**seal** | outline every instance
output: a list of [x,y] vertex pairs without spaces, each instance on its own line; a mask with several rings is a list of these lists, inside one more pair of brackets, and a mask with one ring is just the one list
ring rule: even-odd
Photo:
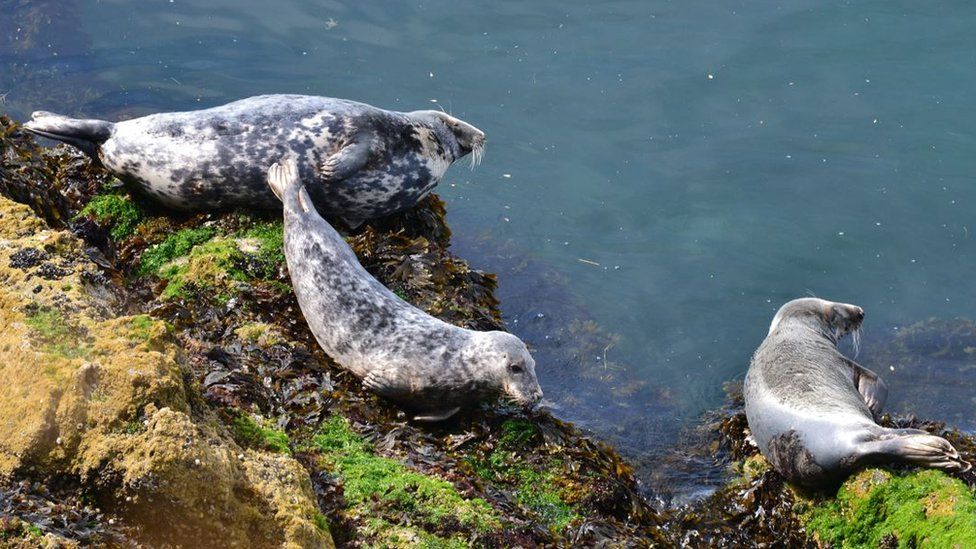
[[837,350],[836,344],[845,335],[858,332],[865,313],[859,306],[813,298],[792,300],[782,306],[774,317],[767,336],[753,356],[744,384],[745,409],[749,427],[760,450],[776,471],[792,482],[809,487],[822,488],[837,484],[859,465],[900,462],[952,471],[966,471],[970,467],[947,440],[920,430],[883,428],[876,423],[887,396],[887,387],[877,374],[847,358]]
[[478,332],[450,325],[403,301],[366,271],[342,236],[318,214],[298,175],[299,170],[294,158],[269,168],[268,183],[283,204],[284,228],[284,252],[295,295],[310,329],[323,350],[341,366],[360,378],[366,388],[396,403],[413,414],[417,421],[437,421],[449,418],[463,406],[489,397],[502,395],[523,406],[533,405],[543,397],[535,372],[535,363],[523,342],[512,334],[498,331]]
[[286,155],[296,155],[302,180],[312,182],[307,189],[319,211],[329,216],[340,217],[353,228],[366,219],[387,215],[410,208],[432,191],[452,163],[470,153],[473,165],[481,161],[486,135],[473,126],[440,111],[393,112],[354,101],[324,97],[295,95],[262,95],[203,110],[156,114],[116,123],[99,120],[78,120],[42,111],[35,112],[23,128],[33,133],[73,145],[122,179],[169,208],[200,211],[237,207],[275,209],[280,205],[265,183],[266,167]]

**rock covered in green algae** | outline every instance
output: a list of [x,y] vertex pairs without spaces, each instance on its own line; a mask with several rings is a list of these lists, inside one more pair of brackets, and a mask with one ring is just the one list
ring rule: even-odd
[[804,515],[808,529],[818,543],[832,547],[932,547],[957,548],[976,547],[976,499],[971,488],[961,481],[939,471],[891,472],[874,468],[861,471],[843,483],[835,497],[813,505]]

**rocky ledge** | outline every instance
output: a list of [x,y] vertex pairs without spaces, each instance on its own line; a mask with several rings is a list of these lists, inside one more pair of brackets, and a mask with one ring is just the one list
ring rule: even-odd
[[[8,119],[0,117],[0,370],[6,379],[0,391],[0,537],[8,546],[92,546],[399,547],[655,545],[726,546],[761,545],[861,546],[970,545],[976,531],[972,473],[956,478],[928,471],[871,469],[860,473],[832,494],[802,494],[784,485],[749,445],[741,405],[736,399],[687,434],[661,468],[702,464],[723,471],[730,483],[706,499],[679,509],[654,509],[627,464],[614,451],[547,413],[529,414],[493,402],[436,427],[411,423],[395,407],[373,396],[320,351],[308,331],[293,296],[283,262],[281,223],[277,216],[248,213],[172,214],[128,194],[121,184],[67,148],[41,149]],[[493,276],[469,268],[449,251],[450,237],[441,201],[432,196],[410,212],[368,224],[347,237],[366,268],[400,296],[446,321],[476,329],[502,329]],[[937,424],[889,418],[945,434],[971,460],[976,454],[974,440]]]

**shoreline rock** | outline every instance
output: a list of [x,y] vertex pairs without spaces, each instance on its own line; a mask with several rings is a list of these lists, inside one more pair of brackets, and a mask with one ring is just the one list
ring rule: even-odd
[[[9,379],[0,397],[0,418],[10,434],[0,441],[0,503],[6,502],[0,534],[27,546],[40,540],[108,546],[150,544],[190,545],[200,539],[217,546],[733,546],[787,543],[821,547],[848,535],[847,515],[864,508],[859,496],[877,490],[903,495],[889,486],[937,486],[936,505],[923,508],[955,516],[939,494],[945,491],[964,507],[972,497],[976,476],[930,479],[924,471],[864,470],[841,489],[854,495],[809,497],[795,492],[766,467],[748,442],[741,404],[735,398],[678,441],[661,468],[709,468],[716,484],[725,484],[711,495],[678,508],[654,507],[644,495],[631,466],[613,450],[547,413],[528,415],[502,406],[485,406],[440,426],[412,425],[395,407],[362,390],[359,383],[320,352],[297,309],[280,253],[281,222],[273,215],[221,212],[193,215],[160,211],[66,148],[44,149],[0,118],[0,318],[11,327],[0,336],[0,360]],[[493,275],[473,270],[451,252],[443,204],[434,196],[403,215],[376,221],[347,236],[367,270],[404,298],[449,322],[477,329],[502,328]],[[925,428],[946,435],[968,457],[976,455],[976,442],[959,432],[909,418],[887,418],[892,424]],[[61,509],[61,516],[74,518],[56,523],[40,519],[40,508]],[[160,515],[179,518],[181,527],[156,526]],[[891,539],[880,527],[864,539]],[[852,488],[883,476],[866,491]]]

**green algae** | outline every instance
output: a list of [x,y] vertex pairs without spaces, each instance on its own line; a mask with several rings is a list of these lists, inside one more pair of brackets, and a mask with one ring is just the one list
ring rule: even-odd
[[106,194],[95,196],[74,218],[90,217],[102,224],[111,225],[110,234],[113,240],[120,241],[133,234],[137,226],[142,220],[144,216],[141,210],[128,196],[116,194]]
[[[426,530],[435,530],[450,522],[484,533],[498,530],[501,526],[497,514],[489,504],[480,498],[463,498],[453,485],[445,480],[412,470],[396,460],[375,455],[371,444],[351,429],[347,421],[338,415],[323,423],[311,444],[320,451],[324,465],[335,472],[343,481],[343,495],[354,514],[397,524],[399,529],[410,525],[412,539],[426,540],[427,546],[456,546],[450,537],[443,538],[415,528],[422,525]],[[405,513],[413,524],[403,525],[396,519]]]
[[212,228],[184,228],[169,236],[160,243],[145,250],[141,256],[138,273],[142,275],[153,274],[158,275],[163,266],[177,258],[188,254],[194,247],[211,239],[216,234]]
[[60,310],[49,308],[39,308],[28,312],[25,324],[32,330],[32,334],[47,352],[69,359],[86,357],[91,352],[85,340],[83,329],[70,323]]
[[970,489],[962,482],[939,471],[927,470],[907,473],[868,469],[847,480],[834,498],[811,507],[807,514],[807,528],[819,541],[846,548],[889,546],[896,542],[898,547],[976,547],[976,499]]
[[501,427],[502,433],[499,439],[499,444],[504,447],[509,448],[517,448],[529,443],[536,435],[538,431],[535,425],[528,421],[520,419],[513,419],[504,421]]
[[397,525],[379,518],[370,518],[365,521],[364,533],[373,539],[369,546],[382,549],[414,548],[423,549],[464,549],[471,545],[465,540],[457,537],[447,538],[439,537],[419,529]]
[[149,316],[144,314],[140,314],[132,317],[129,322],[130,331],[134,338],[140,341],[147,341],[147,342],[153,338],[153,329],[156,325],[157,322]]
[[[169,236],[157,245],[146,250],[141,257],[137,273],[141,275],[154,274],[168,283],[160,296],[166,299],[181,297],[190,297],[196,292],[213,292],[218,301],[227,301],[230,297],[235,282],[247,283],[258,279],[274,283],[285,260],[283,250],[283,231],[281,222],[257,222],[246,228],[230,234],[220,234],[216,228],[184,228]],[[279,285],[272,285],[273,290],[283,293]]]
[[167,285],[161,295],[165,300],[180,296],[188,296],[188,286],[192,285],[196,290],[215,290],[219,298],[226,295],[228,284],[233,281],[246,282],[249,278],[236,267],[240,253],[234,241],[221,237],[216,237],[201,244],[194,246],[185,257],[163,265],[158,271],[159,277],[167,281]]
[[262,418],[253,418],[247,415],[240,415],[233,420],[230,426],[231,433],[236,442],[246,447],[291,455],[290,440],[285,432],[272,426],[271,422]]
[[285,340],[282,334],[273,325],[262,322],[252,322],[241,325],[233,331],[236,336],[245,341],[264,347],[283,343]]
[[285,263],[283,234],[283,224],[279,222],[264,222],[259,223],[239,235],[242,240],[252,240],[257,243],[257,248],[252,255],[253,261],[252,272],[257,278],[271,279],[276,276],[280,265]]
[[512,486],[516,499],[520,505],[532,511],[542,523],[556,531],[560,531],[580,516],[574,506],[567,502],[562,490],[556,482],[564,465],[558,458],[541,464],[530,464],[522,458],[520,450],[525,449],[538,434],[538,429],[533,423],[520,419],[510,419],[502,423],[497,446],[485,459],[472,459],[468,462],[482,479],[491,482],[498,482]]

